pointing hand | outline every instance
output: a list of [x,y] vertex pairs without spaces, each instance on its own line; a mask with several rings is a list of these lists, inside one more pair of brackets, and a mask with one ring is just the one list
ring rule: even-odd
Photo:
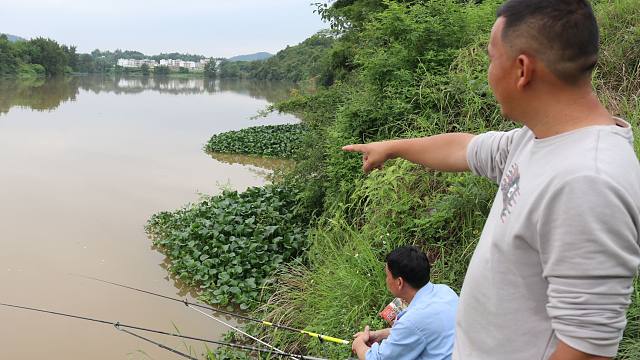
[[362,144],[353,144],[342,147],[342,150],[352,152],[362,153],[363,165],[362,167],[364,172],[368,173],[374,169],[381,169],[383,166],[385,161],[389,159],[389,156],[386,144],[383,142],[374,142],[376,143]]

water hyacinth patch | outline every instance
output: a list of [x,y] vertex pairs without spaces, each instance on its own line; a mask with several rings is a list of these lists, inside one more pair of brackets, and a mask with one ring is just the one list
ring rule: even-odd
[[163,212],[156,214],[149,220],[146,229],[156,245],[171,259],[170,271],[191,286],[198,287],[205,301],[223,306],[233,304],[245,309],[254,307],[262,285],[277,267],[300,256],[307,246],[305,218],[294,212],[294,192],[282,185],[269,185],[261,188],[255,187],[240,193],[236,191],[225,191],[220,195],[203,198],[200,202],[172,212]]
[[213,136],[205,146],[205,151],[209,153],[225,153],[244,154],[287,158],[292,159],[301,147],[306,131],[305,125],[301,124],[286,124],[282,125],[272,125],[251,127],[236,131],[231,131],[219,134]]

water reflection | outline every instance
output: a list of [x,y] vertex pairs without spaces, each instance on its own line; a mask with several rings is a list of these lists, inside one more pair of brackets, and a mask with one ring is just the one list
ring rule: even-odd
[[249,96],[250,97],[260,99],[265,99],[271,103],[283,100],[287,98],[295,87],[292,83],[287,82],[269,81],[243,80],[222,80],[218,82],[219,91],[228,91]]
[[234,154],[214,153],[210,153],[211,157],[218,161],[232,165],[237,164],[254,166],[257,170],[251,170],[259,174],[257,175],[268,177],[269,173],[266,169],[274,173],[282,172],[293,168],[294,162],[290,160],[249,155]]
[[[195,290],[195,288],[191,287],[181,280],[180,280],[178,276],[170,272],[171,262],[170,258],[165,257],[164,261],[158,265],[162,268],[167,272],[167,276],[164,277],[165,280],[170,281],[176,290],[176,295],[182,298],[189,296],[194,299],[198,299],[198,294]],[[155,251],[162,251],[156,246],[152,244],[151,249]]]
[[0,114],[6,113],[14,106],[24,107],[40,111],[52,110],[58,107],[62,103],[68,101],[74,101],[78,93],[78,86],[74,84],[76,82],[74,78],[64,78],[46,81],[41,79],[26,81],[18,81],[4,80],[0,81]]
[[214,80],[201,78],[137,77],[103,76],[80,76],[45,80],[41,79],[28,81],[10,80],[0,80],[0,115],[6,113],[13,107],[23,107],[41,111],[54,110],[67,101],[75,101],[80,91],[87,91],[96,94],[104,93],[127,94],[133,94],[151,91],[167,94],[181,95],[210,94],[222,92],[230,92],[245,95],[255,99],[263,99],[269,102],[276,102],[284,99],[290,94],[293,84],[285,82],[266,82],[242,80]]

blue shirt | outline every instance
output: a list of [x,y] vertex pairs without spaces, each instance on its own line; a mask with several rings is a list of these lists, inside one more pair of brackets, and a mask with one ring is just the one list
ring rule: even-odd
[[381,342],[373,344],[366,354],[366,360],[411,360],[415,359],[428,360],[451,360],[455,335],[455,321],[458,298],[457,294],[446,285],[438,284],[433,284],[429,282],[417,292],[406,310],[399,314],[391,329],[389,337]]

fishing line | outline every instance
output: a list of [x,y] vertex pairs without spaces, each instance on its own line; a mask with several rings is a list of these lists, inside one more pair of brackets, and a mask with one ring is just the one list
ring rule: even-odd
[[115,326],[117,330],[133,336],[144,341],[151,343],[161,348],[183,357],[192,360],[199,360],[196,358],[169,347],[165,345],[155,341],[147,338],[135,333],[125,329],[121,329],[117,323]]
[[[0,302],[0,306],[25,310],[43,313],[65,317],[78,319],[103,324],[115,326],[119,330],[124,331],[124,328],[129,329],[147,332],[196,341],[234,348],[247,351],[264,353],[282,357],[288,357],[303,360],[328,360],[325,359],[301,355],[283,352],[279,352],[269,349],[259,348],[245,345],[230,343],[207,339],[184,335],[132,325],[123,324],[119,322],[115,322],[65,313],[31,307],[5,303]],[[142,337],[129,331],[125,331],[134,336],[142,338]],[[159,345],[148,339],[143,340]]]
[[250,338],[256,341],[261,344],[266,346],[280,353],[284,353],[283,351],[257,338],[237,328],[232,325],[225,322],[192,306],[188,304],[186,306],[191,309],[200,313],[238,332],[245,336]]
[[349,341],[337,338],[291,327],[254,318],[208,306],[202,304],[189,302],[188,300],[175,298],[149,291],[109,281],[93,277],[76,274],[70,274],[72,275],[100,282],[124,288],[154,296],[182,303],[188,306],[190,305],[214,312],[223,314],[247,321],[261,324],[265,326],[273,327],[285,330],[302,334],[319,339],[321,341],[326,341],[346,345],[350,345]]

